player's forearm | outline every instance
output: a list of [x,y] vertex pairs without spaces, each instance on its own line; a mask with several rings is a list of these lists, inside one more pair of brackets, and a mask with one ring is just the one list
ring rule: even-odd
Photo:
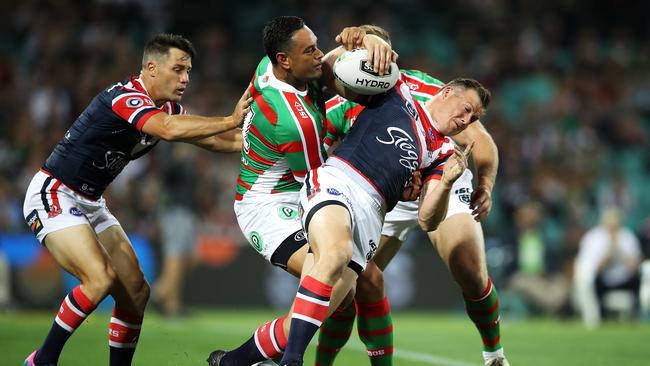
[[489,135],[486,136],[488,137],[483,139],[484,141],[477,142],[474,147],[472,155],[477,175],[477,183],[479,187],[481,186],[486,188],[491,193],[495,183],[498,169],[499,159],[497,146]]
[[205,138],[195,139],[186,141],[202,148],[215,152],[237,152],[241,151],[242,143],[241,130],[235,129],[223,133]]
[[441,180],[442,181],[430,181],[425,184],[422,189],[422,196],[418,213],[418,222],[420,227],[426,232],[434,231],[443,220],[447,214],[447,210],[452,183],[445,182]]
[[464,146],[474,140],[474,146],[472,152],[472,157],[476,172],[478,186],[486,188],[491,193],[496,180],[499,162],[498,149],[496,144],[491,136],[483,126],[480,121],[477,121],[460,134],[454,136],[454,141]]
[[231,130],[237,127],[239,123],[231,116],[221,117],[217,116],[213,117],[207,117],[192,115],[166,115],[162,123],[161,138],[168,141],[174,141],[207,138],[223,132]]

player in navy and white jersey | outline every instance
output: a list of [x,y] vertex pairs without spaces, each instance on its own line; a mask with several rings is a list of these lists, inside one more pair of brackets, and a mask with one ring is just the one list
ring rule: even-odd
[[160,140],[189,142],[214,151],[240,151],[241,139],[237,129],[251,101],[242,96],[231,117],[206,117],[187,115],[179,103],[187,86],[195,52],[191,43],[179,35],[157,34],[144,47],[141,75],[108,87],[97,95],[65,134],[28,187],[23,208],[26,221],[37,238],[49,251],[60,266],[80,280],[81,284],[72,290],[63,301],[44,343],[25,360],[25,365],[55,365],[66,341],[103,298],[110,294],[116,301],[109,327],[110,365],[130,365],[138,339],[145,307],[150,291],[128,237],[115,217],[110,213],[102,196],[105,189],[129,162],[145,154]]
[[[384,215],[399,201],[401,190],[408,185],[414,171],[421,171],[423,183],[418,221],[424,231],[433,231],[445,216],[451,185],[464,171],[472,144],[463,152],[456,151],[447,136],[455,135],[477,120],[489,103],[490,93],[477,81],[470,79],[456,79],[449,83],[426,105],[415,103],[406,85],[401,81],[389,92],[373,99],[361,113],[346,137],[322,167],[309,171],[301,192],[300,210],[302,221],[316,261],[301,282],[293,306],[288,343],[280,365],[301,365],[305,349],[316,331],[331,310],[338,307],[343,297],[353,286],[359,273],[372,257],[378,246]],[[333,294],[334,283],[338,286]]]

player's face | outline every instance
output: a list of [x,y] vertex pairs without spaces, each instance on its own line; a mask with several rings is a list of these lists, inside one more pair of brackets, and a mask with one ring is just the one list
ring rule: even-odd
[[455,88],[448,90],[446,94],[444,92],[441,105],[437,109],[435,118],[438,123],[438,128],[442,134],[450,136],[456,135],[464,130],[472,123],[478,120],[483,111],[481,102],[477,92],[473,89],[465,89]]
[[157,67],[157,71],[155,80],[157,93],[163,99],[178,102],[181,100],[189,81],[189,74],[192,67],[191,58],[189,54],[177,48],[170,48],[167,57],[161,59]]
[[293,34],[291,50],[287,54],[290,63],[291,73],[295,79],[305,82],[319,79],[322,75],[322,59],[324,55],[322,51],[317,46],[317,38],[309,28],[305,26]]

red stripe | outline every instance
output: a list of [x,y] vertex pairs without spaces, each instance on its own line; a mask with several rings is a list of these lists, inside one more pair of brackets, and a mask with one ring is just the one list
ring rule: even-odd
[[385,328],[373,330],[371,331],[366,330],[358,329],[358,332],[359,336],[369,338],[386,335],[387,334],[391,334],[393,331],[393,327],[391,324],[390,326]]
[[97,306],[82,292],[80,286],[76,286],[72,291],[72,295],[74,299],[81,308],[81,311],[87,314],[91,313]]
[[236,193],[235,198],[236,201],[241,201],[243,199],[243,195],[239,193]]
[[261,351],[265,354],[270,358],[274,358],[282,354],[276,350],[273,344],[271,337],[271,329],[272,321],[266,323],[260,327],[256,330],[257,338],[259,345],[262,349]]
[[294,304],[293,314],[300,314],[317,320],[322,321],[327,317],[328,310],[328,306],[321,305],[308,300],[296,297]]
[[274,333],[276,341],[277,342],[279,347],[283,350],[286,348],[288,341],[285,334],[284,327],[284,323],[287,317],[285,316],[284,316],[280,318],[276,321]]
[[500,341],[500,335],[495,338],[496,339],[490,340],[486,339],[482,339],[484,345],[489,347],[493,347],[497,345]]
[[246,170],[253,172],[257,174],[263,174],[264,172],[264,170],[262,170],[254,168],[247,164],[242,164],[240,165],[244,167],[245,171]]
[[274,151],[277,151],[277,147],[266,139],[261,132],[257,129],[255,125],[251,124],[249,130],[252,134],[262,142],[265,146]]
[[367,353],[370,358],[377,358],[392,355],[393,353],[393,347],[392,345],[385,348],[381,348],[372,350],[367,350]]
[[384,297],[383,299],[374,303],[369,303],[365,304],[357,302],[355,302],[355,306],[357,313],[360,317],[372,318],[383,317],[390,313],[390,306],[387,297]]
[[[81,195],[83,197],[92,201],[97,201],[98,199],[99,198],[92,197],[84,194],[77,191],[73,188],[69,186],[64,183],[64,186],[71,190],[77,194]],[[53,178],[59,180],[53,174],[46,170],[42,168],[40,168],[39,171]]]
[[487,310],[473,310],[466,306],[466,310],[468,314],[476,316],[487,316],[492,314],[498,309],[499,305],[499,299],[497,298],[496,302]]
[[57,180],[56,181],[52,186],[50,190],[50,194],[52,201],[51,210],[53,213],[58,212],[56,211],[61,212],[61,207],[59,202],[57,190],[61,185],[61,181]]
[[284,92],[283,93],[294,116],[294,122],[298,123],[298,128],[302,131],[302,135],[306,149],[308,168],[313,169],[323,164],[323,160],[320,154],[321,142],[321,134],[315,128],[315,122],[307,112],[307,108],[294,93]]
[[267,120],[274,126],[277,124],[278,117],[276,113],[272,108],[269,103],[265,100],[260,91],[256,88],[254,84],[252,84],[250,90],[251,96]]
[[296,177],[303,178],[307,175],[308,171],[306,170],[293,170],[292,172]]
[[249,190],[253,187],[252,186],[242,181],[240,176],[238,176],[237,181],[238,184],[244,187]]
[[313,170],[313,173],[311,177],[312,181],[312,189],[316,191],[318,191],[320,187],[320,185],[318,181],[318,169],[314,169],[316,170]]
[[[85,318],[84,316],[80,316],[72,310],[65,300],[64,300],[61,305],[59,312],[57,315],[57,317],[71,328],[75,329],[82,323]],[[76,309],[78,310],[84,312],[80,309]]]
[[499,316],[496,320],[487,324],[477,324],[477,327],[481,330],[489,330],[494,328],[498,326],[500,322],[500,318]]
[[136,128],[138,131],[142,131],[142,128],[147,121],[154,115],[160,113],[165,113],[160,110],[154,109],[156,110],[150,110],[152,111],[146,113],[140,118],[136,124]]
[[325,106],[328,111],[332,108],[344,103],[345,99],[339,96],[335,96],[326,101]]
[[[405,74],[401,73],[402,80],[407,81],[410,89],[418,92],[427,94],[433,97],[443,86],[437,86],[426,84],[421,80],[412,77]],[[409,83],[417,85],[417,89],[411,89]]]
[[260,155],[253,150],[249,150],[248,154],[247,155],[250,159],[258,163],[271,166],[275,164],[275,162],[268,159]]
[[281,176],[279,180],[283,182],[286,182],[295,181],[295,179],[293,173],[290,172]]
[[330,297],[332,292],[332,286],[326,284],[317,280],[311,276],[308,275],[301,281],[300,285],[306,289],[320,296]]
[[347,110],[344,114],[344,118],[346,118],[350,120],[350,127],[353,125],[356,120],[356,117],[363,111],[365,107],[361,105],[355,105]]
[[296,142],[291,142],[280,144],[277,146],[278,150],[284,153],[302,152],[303,151],[303,147],[302,142],[298,141]]

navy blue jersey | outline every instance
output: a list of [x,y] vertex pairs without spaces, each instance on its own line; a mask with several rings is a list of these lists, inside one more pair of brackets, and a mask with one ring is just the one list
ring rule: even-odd
[[413,171],[421,170],[423,182],[433,179],[440,179],[444,162],[453,153],[454,147],[450,140],[435,129],[429,114],[421,105],[413,100],[407,85],[400,81],[391,91],[372,101],[361,113],[345,138],[325,164],[340,167],[364,188],[372,195],[381,197],[389,212],[400,199],[403,190],[410,181]]
[[140,78],[133,77],[121,83],[116,83],[98,94],[72,125],[47,159],[41,168],[77,192],[94,199],[99,198],[107,187],[129,162],[145,154],[157,143],[159,139],[141,132],[142,127],[150,117],[157,113],[180,114],[186,113],[184,109],[179,103],[169,102],[158,108],[147,92]]

